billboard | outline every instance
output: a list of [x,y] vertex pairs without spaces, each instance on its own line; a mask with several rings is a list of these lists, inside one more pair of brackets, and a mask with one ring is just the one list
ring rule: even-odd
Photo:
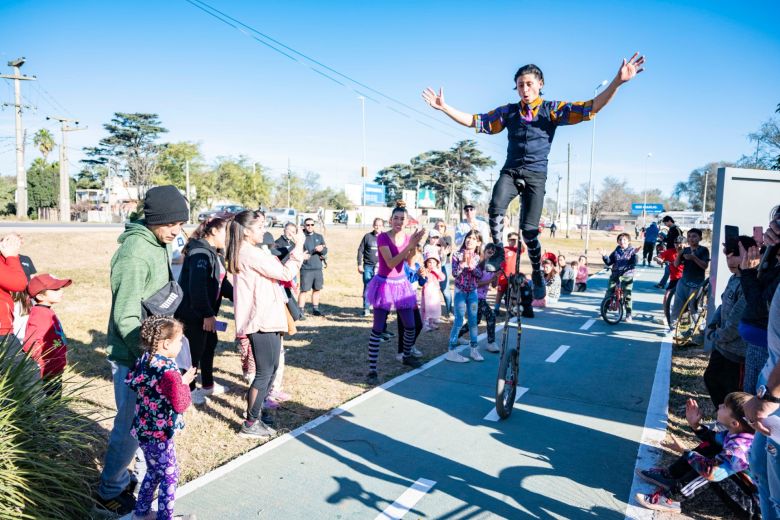
[[664,208],[663,204],[659,203],[631,203],[631,215],[641,215],[644,211],[644,213],[649,215],[658,214],[664,212]]
[[366,183],[364,189],[364,195],[365,205],[370,206],[386,206],[385,188],[382,184]]
[[422,188],[417,191],[417,208],[436,208],[436,194],[432,189]]

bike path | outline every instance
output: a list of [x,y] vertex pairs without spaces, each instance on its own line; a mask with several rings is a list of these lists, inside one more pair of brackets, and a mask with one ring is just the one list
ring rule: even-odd
[[[509,420],[490,422],[498,357],[485,352],[486,362],[461,364],[434,361],[430,367],[351,406],[340,415],[296,436],[272,441],[229,468],[182,487],[176,511],[197,513],[199,519],[290,518],[400,518],[408,505],[407,518],[624,518],[663,331],[645,313],[660,313],[661,294],[649,287],[660,277],[660,270],[639,270],[635,287],[635,323],[608,326],[596,314],[607,280],[602,277],[591,279],[588,292],[567,296],[559,307],[544,309],[533,320],[523,320],[520,385],[525,388]],[[570,347],[554,362],[548,361],[564,345]],[[392,355],[387,348],[380,355]]]

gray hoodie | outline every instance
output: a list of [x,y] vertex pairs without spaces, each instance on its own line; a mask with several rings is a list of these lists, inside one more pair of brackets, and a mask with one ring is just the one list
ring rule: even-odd
[[734,274],[729,279],[722,296],[722,304],[716,309],[715,314],[710,322],[709,328],[714,330],[708,334],[708,340],[712,342],[711,345],[726,358],[733,362],[744,362],[747,344],[740,336],[738,330],[739,323],[746,306],[746,302],[739,278]]

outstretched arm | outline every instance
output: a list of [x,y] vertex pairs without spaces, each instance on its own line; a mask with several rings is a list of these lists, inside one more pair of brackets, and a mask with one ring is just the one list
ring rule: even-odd
[[440,88],[438,94],[434,90],[429,87],[423,91],[422,96],[428,105],[435,109],[443,112],[454,121],[466,127],[474,127],[473,115],[458,110],[446,104],[444,99],[443,88]]
[[592,113],[597,113],[607,105],[612,99],[621,85],[631,80],[638,74],[644,70],[643,66],[645,62],[645,57],[635,53],[628,61],[624,59],[616,75],[610,84],[599,95],[594,98],[593,102]]

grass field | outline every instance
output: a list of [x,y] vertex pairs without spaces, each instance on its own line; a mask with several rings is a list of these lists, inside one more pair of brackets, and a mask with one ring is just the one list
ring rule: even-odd
[[[362,308],[362,281],[356,269],[356,248],[365,230],[328,228],[326,239],[330,251],[321,308],[327,316],[319,318],[310,316],[299,324],[299,333],[285,340],[287,366],[284,375],[284,389],[294,397],[276,413],[276,427],[282,434],[367,391],[365,383],[369,319],[358,316]],[[23,252],[32,258],[38,270],[73,279],[75,284],[65,290],[64,300],[56,309],[69,341],[69,374],[75,383],[88,382],[90,386],[83,396],[95,419],[95,425],[104,439],[110,430],[115,410],[110,370],[105,355],[106,331],[111,298],[108,282],[110,259],[117,247],[116,240],[120,230],[36,231],[29,229],[24,234]],[[231,387],[231,392],[212,398],[203,406],[190,408],[185,415],[186,428],[176,437],[183,482],[191,480],[255,447],[258,442],[236,436],[245,407],[240,362],[233,341],[232,309],[227,301],[222,312],[230,324],[226,333],[221,333],[215,363],[215,380]],[[428,359],[446,351],[449,328],[445,323],[440,330],[422,335],[417,344]],[[544,236],[544,248],[574,260],[582,252],[583,242],[579,239],[551,238]],[[380,384],[406,370],[394,359],[395,343],[384,345],[380,354]],[[597,252],[599,247],[613,249],[616,235],[596,232],[591,241],[590,263],[595,271],[603,266]],[[95,446],[95,465],[101,465],[105,442]]]

